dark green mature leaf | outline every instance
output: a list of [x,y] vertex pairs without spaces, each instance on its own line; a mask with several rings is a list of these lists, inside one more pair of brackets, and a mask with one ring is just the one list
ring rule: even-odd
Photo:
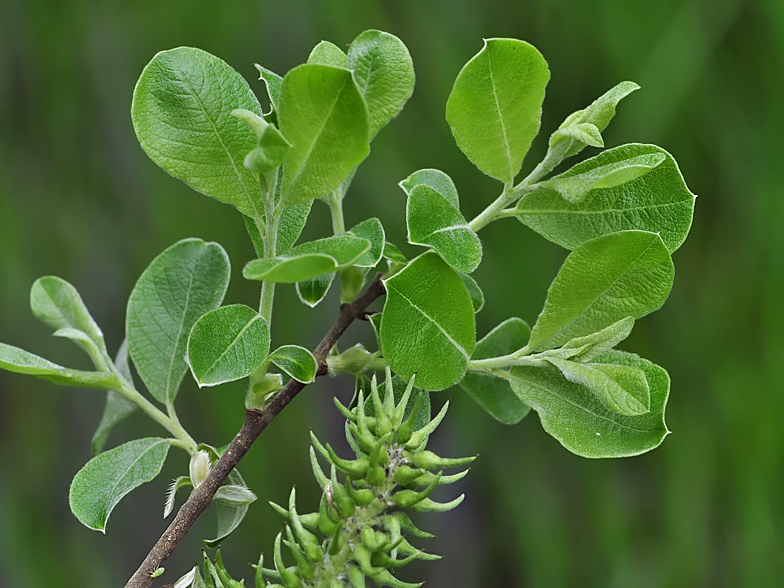
[[[460,387],[469,394],[479,406],[483,408],[489,415],[504,424],[514,424],[520,421],[530,412],[530,408],[518,399],[507,380],[490,375],[468,372],[460,383]],[[471,359],[477,360],[503,356],[510,354],[526,345],[531,331],[527,323],[520,318],[510,318],[500,324],[477,343]]]
[[586,145],[603,146],[603,142],[599,136],[599,143],[593,134],[580,136],[579,129],[588,125],[595,127],[597,132],[603,131],[615,115],[617,104],[624,98],[640,87],[632,82],[626,81],[620,83],[601,96],[585,109],[572,113],[553,134],[550,139],[550,147],[553,148],[558,142],[567,141],[564,158],[570,157],[582,151]]
[[82,332],[97,346],[100,351],[105,353],[106,349],[102,332],[88,311],[75,287],[66,281],[54,276],[45,276],[36,280],[31,289],[30,298],[30,303],[32,311],[37,318],[57,330],[72,328]]
[[309,383],[314,382],[318,368],[316,360],[309,350],[299,346],[293,345],[285,345],[272,352],[267,359],[294,379],[304,383]]
[[222,247],[216,243],[206,243],[198,239],[185,239],[175,244],[156,257],[138,280],[129,298],[126,323],[129,351],[140,376],[154,398],[165,404],[173,401],[188,367],[184,360],[190,329],[202,315],[219,307],[227,289],[230,273],[229,259]]
[[398,183],[408,196],[414,187],[421,184],[427,185],[435,190],[451,203],[454,207],[459,210],[460,206],[458,193],[453,181],[446,173],[436,169],[424,169],[416,171],[407,178]]
[[[216,547],[239,526],[247,513],[248,505],[238,506],[231,506],[216,500],[213,504],[217,515],[217,534],[214,539],[204,540],[206,547],[211,549]],[[226,484],[247,487],[240,473],[235,469],[230,472],[227,478]]]
[[335,273],[329,273],[301,282],[297,282],[296,287],[297,295],[302,302],[312,308],[321,302],[325,297],[335,277]]
[[371,248],[371,244],[368,240],[349,234],[343,234],[301,244],[284,254],[273,258],[253,260],[246,265],[243,271],[244,277],[248,279],[289,283],[302,282],[352,265],[362,258]]
[[641,369],[633,367],[598,363],[579,363],[555,357],[551,357],[546,360],[559,369],[566,379],[584,386],[597,396],[604,406],[617,413],[630,416],[644,414],[650,410],[650,391],[644,374]]
[[587,241],[568,256],[550,287],[545,305],[533,329],[529,345],[531,350],[554,349],[576,337],[587,336],[629,316],[639,318],[659,308],[668,296],[674,280],[674,267],[666,246],[657,234],[641,231],[622,231]]
[[114,386],[114,377],[111,373],[99,372],[90,372],[66,368],[38,356],[16,347],[0,343],[0,368],[15,373],[31,375],[63,385],[100,388],[108,389]]
[[306,63],[313,64],[318,64],[349,69],[347,56],[341,49],[332,43],[327,41],[320,41],[311,52]]
[[258,369],[264,362],[269,350],[270,340],[269,328],[265,319],[253,309],[241,304],[222,307],[204,314],[193,326],[188,339],[186,360],[193,375],[200,387],[213,386],[247,377]]
[[367,107],[350,71],[325,65],[305,64],[293,69],[285,76],[281,89],[278,119],[281,132],[293,146],[284,161],[281,197],[285,204],[296,204],[326,195],[338,187],[349,174],[369,153],[368,138],[368,116]]
[[369,218],[351,228],[348,232],[358,237],[366,239],[371,243],[371,249],[359,260],[354,264],[360,267],[375,267],[381,259],[383,255],[385,244],[385,232],[383,226],[378,218]]
[[[665,151],[654,145],[629,144],[605,151],[593,158],[582,162],[563,174],[543,183],[543,187],[525,195],[514,210],[519,220],[548,239],[568,249],[573,249],[588,240],[609,233],[633,229],[658,232],[670,252],[674,251],[683,243],[691,227],[695,198],[688,189],[674,159]],[[574,196],[595,179],[600,181],[571,202],[564,198],[564,192],[569,192]],[[625,183],[614,185],[626,174],[633,173],[648,172]],[[659,157],[662,161],[651,170],[639,164],[646,160],[653,164]],[[610,171],[610,176],[601,176]],[[560,195],[554,188],[561,189]]]
[[92,459],[76,474],[70,488],[69,499],[70,508],[79,521],[89,528],[105,532],[106,523],[113,509],[122,498],[138,486],[155,478],[160,472],[171,445],[171,440],[158,438],[145,438],[130,442],[100,454]]
[[405,379],[417,372],[417,385],[429,390],[441,390],[461,380],[475,344],[474,312],[470,297],[459,275],[434,252],[428,252],[415,259],[399,272],[384,282],[387,294],[381,321],[380,338],[384,357],[395,372]]
[[471,273],[481,261],[482,253],[481,242],[476,234],[470,227],[460,212],[441,194],[427,185],[421,184],[414,187],[410,192],[407,204],[406,215],[408,230],[408,239],[409,243],[429,246],[436,250],[450,266],[464,273]]
[[243,108],[261,116],[261,107],[246,81],[224,61],[204,51],[188,47],[182,47],[157,54],[145,68],[136,85],[131,109],[133,125],[141,146],[151,159],[171,175],[184,181],[197,191],[234,206],[244,214],[256,218],[263,215],[263,205],[257,179],[243,164],[246,155],[256,147],[257,139],[247,126],[230,114],[233,108]]
[[[138,406],[114,390],[108,390],[103,413],[99,424],[93,436],[91,443],[91,448],[94,456],[101,452],[111,430],[115,425],[137,410]],[[114,362],[117,369],[129,383],[133,386],[133,378],[130,370],[127,340],[123,340]]]
[[526,42],[514,39],[488,39],[481,51],[466,64],[458,75],[447,103],[446,116],[459,147],[481,171],[505,183],[511,183],[520,170],[524,158],[539,129],[545,89],[550,76],[546,61],[536,48]]
[[593,458],[621,457],[641,454],[658,446],[669,432],[664,422],[664,411],[669,392],[670,380],[665,370],[636,355],[619,351],[608,351],[597,359],[602,363],[641,369],[645,374],[650,391],[650,412],[637,416],[625,416],[608,409],[584,386],[567,380],[556,368],[516,367],[511,370],[511,385],[518,397],[538,412],[544,429],[571,451],[581,456]]
[[349,69],[353,70],[358,87],[366,101],[369,114],[369,139],[373,138],[377,132],[399,113],[414,91],[415,77],[412,59],[406,47],[401,40],[392,34],[375,30],[369,30],[362,33],[352,41],[347,56]]

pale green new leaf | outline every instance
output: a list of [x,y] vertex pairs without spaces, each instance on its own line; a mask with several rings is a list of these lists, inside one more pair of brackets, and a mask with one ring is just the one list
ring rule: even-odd
[[72,386],[100,388],[108,389],[115,385],[115,378],[111,373],[103,372],[91,372],[66,368],[38,356],[16,347],[0,343],[0,368],[15,373],[30,375],[51,381],[57,384]]
[[[624,98],[640,87],[632,82],[626,81],[620,83],[598,98],[586,108],[572,113],[553,134],[550,139],[551,150],[558,142],[567,141],[563,157],[564,159],[575,155],[584,149],[586,145],[603,146],[603,142],[597,142],[593,133],[581,140],[573,129],[581,125],[592,124],[600,133],[604,130],[615,115],[617,104]],[[592,138],[594,142],[588,142],[587,138]]]
[[229,506],[239,507],[248,505],[257,500],[257,496],[246,486],[229,484],[219,487],[214,497],[214,500]]
[[383,252],[383,256],[391,262],[394,262],[404,264],[408,263],[407,259],[393,243],[386,241]]
[[260,75],[259,79],[264,82],[268,97],[270,101],[271,110],[270,113],[265,113],[265,115],[271,114],[272,111],[277,112],[280,96],[280,91],[283,79],[281,76],[258,64],[254,64]]
[[409,194],[406,211],[406,217],[408,229],[408,242],[428,246],[436,250],[450,266],[464,273],[470,273],[479,265],[482,255],[481,242],[476,234],[470,227],[461,213],[441,194],[427,185],[421,184],[414,187]]
[[53,333],[53,336],[65,338],[72,340],[85,350],[92,360],[97,371],[109,371],[104,355],[95,342],[88,334],[78,329],[68,327],[59,329]]
[[587,362],[593,361],[597,357],[603,353],[613,348],[619,343],[628,337],[632,330],[634,323],[634,317],[626,317],[599,331],[583,337],[578,337],[571,340],[564,344],[561,349],[567,350],[576,350],[577,352],[569,357],[572,361]]
[[474,311],[475,314],[483,309],[485,301],[483,293],[476,280],[467,274],[459,272],[459,274],[466,288],[469,293]]
[[222,307],[204,314],[193,326],[188,339],[186,360],[193,375],[200,387],[213,386],[247,377],[258,369],[264,362],[269,350],[270,338],[269,328],[265,319],[253,309],[241,304]]
[[[100,453],[113,426],[126,418],[138,408],[136,404],[130,401],[114,390],[108,390],[105,405],[100,422],[92,438],[91,445],[93,455]],[[130,385],[133,386],[133,378],[130,370],[127,340],[123,340],[115,359],[114,363],[116,367]]]
[[70,487],[69,502],[71,510],[80,522],[89,528],[105,532],[106,523],[113,509],[122,498],[138,486],[155,478],[160,472],[171,444],[171,440],[158,438],[145,438],[129,442],[100,454],[93,458],[76,474]]
[[136,85],[131,109],[133,125],[140,144],[153,161],[174,177],[181,179],[197,191],[234,206],[244,214],[258,219],[263,214],[263,206],[257,179],[243,164],[244,157],[256,147],[257,140],[251,129],[230,114],[233,108],[242,108],[261,115],[261,107],[244,78],[222,60],[200,49],[181,47],[157,54],[145,68]]
[[[515,208],[515,215],[522,222],[548,239],[568,249],[574,249],[587,240],[609,233],[626,230],[643,230],[658,233],[671,253],[683,243],[691,227],[695,198],[686,185],[675,160],[664,150],[654,145],[629,144],[604,151],[594,158],[582,162],[563,174],[543,183],[543,187],[525,195]],[[637,165],[647,160],[649,165],[661,158],[661,162],[652,169]],[[595,178],[600,182],[592,186],[588,192],[580,194]],[[571,202],[564,197],[567,191],[577,200]],[[624,167],[630,162],[638,162],[631,167]],[[608,170],[611,175],[602,177]],[[643,175],[632,177],[641,171]]]
[[[474,372],[468,372],[460,383],[460,387],[472,397],[476,403],[495,419],[505,424],[516,424],[530,412],[530,408],[518,399],[507,380],[491,375]],[[474,360],[498,357],[510,354],[526,345],[531,331],[527,323],[520,318],[510,318],[500,324],[477,343],[472,358]]]
[[329,273],[301,282],[297,282],[296,287],[296,291],[299,298],[303,303],[312,308],[321,302],[325,297],[335,277],[335,273]]
[[412,59],[406,47],[401,40],[392,34],[375,30],[367,30],[353,40],[347,54],[349,69],[353,70],[357,84],[367,104],[369,116],[369,139],[373,138],[377,132],[399,113],[412,94],[415,82],[415,76]]
[[137,282],[129,298],[126,322],[126,331],[130,355],[140,376],[154,398],[165,404],[173,401],[188,367],[184,360],[190,329],[202,315],[220,306],[228,286],[230,270],[228,255],[218,243],[206,243],[198,239],[187,239],[178,242],[156,257]]
[[370,250],[371,244],[368,240],[349,234],[343,234],[301,244],[282,255],[272,258],[251,260],[243,270],[244,277],[248,279],[289,283],[300,282],[353,265]]
[[665,370],[633,354],[612,350],[597,358],[601,363],[642,369],[645,374],[650,391],[650,412],[637,416],[625,416],[608,409],[583,385],[568,381],[556,367],[516,367],[512,369],[510,381],[513,389],[520,399],[538,412],[544,429],[571,451],[581,456],[593,458],[621,457],[641,454],[658,446],[669,432],[664,422],[664,411],[669,392],[670,380]]
[[[244,518],[248,509],[248,505],[237,506],[233,506],[217,501],[213,503],[217,516],[217,534],[214,539],[204,540],[206,547],[211,549],[216,547],[230,534],[237,528]],[[230,472],[227,478],[226,484],[247,487],[240,473],[235,469]]]
[[349,70],[322,65],[306,64],[293,69],[285,76],[281,88],[278,116],[280,131],[293,146],[284,160],[281,195],[284,204],[296,204],[326,195],[336,188],[369,153],[368,138],[368,114],[365,102]]
[[[54,276],[45,276],[36,280],[31,288],[30,297],[30,303],[33,314],[40,320],[57,330],[66,329],[74,329],[86,334],[89,338],[100,351],[106,353],[106,348],[102,332],[88,311],[75,287],[66,281]],[[76,339],[78,343],[87,349],[86,345]]]
[[447,103],[446,116],[459,147],[481,171],[505,183],[511,183],[520,170],[524,158],[539,129],[543,99],[550,75],[546,61],[535,47],[523,41],[512,39],[487,39],[482,50],[465,65],[458,75]]
[[384,282],[387,294],[381,320],[380,337],[383,355],[393,370],[406,380],[417,372],[417,385],[428,390],[445,389],[461,380],[475,344],[475,328],[473,308],[470,297],[459,275],[434,252],[428,252],[415,259],[399,272]]
[[362,258],[356,261],[354,265],[367,268],[376,266],[381,259],[383,255],[385,244],[385,232],[380,220],[374,217],[365,220],[351,228],[348,232],[358,237],[366,239],[371,243],[371,248]]
[[293,345],[285,345],[272,352],[267,359],[294,379],[307,384],[314,381],[317,373],[318,367],[316,360],[309,350],[299,346]]
[[586,336],[605,328],[626,317],[640,318],[659,308],[668,296],[674,280],[674,267],[666,246],[657,234],[640,231],[622,231],[587,241],[568,256],[550,287],[545,305],[533,329],[529,344],[530,350],[544,350],[559,347],[573,338]]
[[311,52],[306,63],[313,64],[317,64],[349,69],[347,56],[341,49],[332,43],[327,41],[320,41]]
[[557,131],[557,135],[565,138],[569,137],[573,139],[577,142],[596,147],[604,147],[604,141],[598,128],[593,123],[577,123],[565,127]]
[[584,386],[597,396],[604,406],[617,413],[630,416],[644,414],[650,410],[650,391],[644,374],[641,369],[633,367],[598,363],[578,363],[568,360],[555,357],[551,357],[546,360],[559,369],[566,379]]
[[427,185],[435,190],[439,193],[457,209],[459,210],[460,206],[458,193],[453,181],[449,175],[437,169],[423,169],[415,172],[405,179],[398,183],[408,196],[414,187],[421,184]]

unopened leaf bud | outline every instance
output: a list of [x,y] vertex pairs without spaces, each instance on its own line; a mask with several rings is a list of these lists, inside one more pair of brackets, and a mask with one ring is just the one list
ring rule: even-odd
[[209,474],[211,469],[211,461],[208,452],[205,450],[198,451],[190,458],[189,469],[190,479],[195,489],[202,484]]

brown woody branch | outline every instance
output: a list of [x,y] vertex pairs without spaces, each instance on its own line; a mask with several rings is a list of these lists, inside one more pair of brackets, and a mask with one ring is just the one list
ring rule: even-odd
[[[168,558],[196,520],[210,505],[216,492],[262,432],[306,385],[292,378],[275,397],[269,405],[262,410],[247,409],[242,427],[204,481],[190,496],[180,509],[175,518],[128,582],[125,588],[148,588],[153,582],[152,575]],[[342,304],[338,318],[313,353],[318,365],[317,375],[325,375],[327,371],[326,359],[329,352],[350,324],[358,318],[364,317],[367,307],[385,292],[381,279],[381,274],[377,274],[364,294],[351,304]]]

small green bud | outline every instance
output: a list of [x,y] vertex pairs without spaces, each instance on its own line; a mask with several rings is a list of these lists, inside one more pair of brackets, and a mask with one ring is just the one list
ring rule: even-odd
[[358,506],[366,506],[372,502],[375,498],[375,494],[369,488],[355,489],[350,480],[346,480],[346,488],[354,503]]
[[211,461],[208,452],[204,450],[197,451],[191,458],[189,465],[189,472],[191,481],[195,489],[202,484],[209,474],[211,469]]
[[330,541],[328,547],[328,554],[333,556],[339,553],[345,544],[345,537],[340,525],[331,536]]
[[315,570],[313,566],[306,558],[295,539],[290,527],[286,524],[286,533],[288,541],[288,546],[293,555],[302,579],[311,580],[315,575]]
[[[336,472],[333,465],[332,472],[331,490],[332,500],[332,504],[335,505],[339,513],[345,518],[353,515],[356,507],[348,492],[345,487],[337,481]],[[327,496],[329,502],[330,495],[328,491]]]
[[372,552],[382,550],[389,544],[389,540],[384,533],[374,531],[370,526],[364,526],[361,532],[361,539],[364,546],[368,548]]
[[455,508],[460,504],[461,504],[465,496],[463,493],[459,497],[447,503],[440,503],[433,501],[428,498],[417,503],[410,507],[411,509],[417,512],[446,512]]
[[255,567],[255,574],[254,578],[255,582],[255,588],[264,588],[263,569],[263,552],[260,556],[258,564]]
[[348,575],[350,584],[352,588],[366,588],[365,575],[357,566],[351,565],[349,569]]
[[[408,419],[399,426],[396,433],[396,439],[399,444],[407,444],[410,440],[414,432],[415,422],[421,406],[424,396],[428,392],[421,391],[416,400]],[[412,377],[411,383],[413,383],[413,375]]]
[[362,571],[367,575],[372,577],[378,570],[374,568],[371,563],[371,553],[363,544],[357,543],[354,546],[354,559],[359,565]]
[[373,553],[371,557],[371,562],[375,567],[388,568],[394,568],[401,567],[417,559],[416,554],[412,554],[402,560],[398,560],[391,557],[386,553],[380,550],[379,552]]
[[[335,529],[341,527],[340,520],[336,521],[331,517],[329,511],[331,510],[328,504],[326,495],[322,495],[319,511],[318,526],[320,532],[325,536],[331,536],[335,531]],[[334,516],[338,518],[338,513],[333,509]]]
[[409,459],[418,467],[428,470],[440,469],[464,465],[473,462],[477,456],[473,456],[464,458],[453,458],[455,459],[442,458],[430,451],[425,450],[412,455]]
[[358,446],[363,452],[368,454],[372,452],[373,447],[375,443],[375,439],[366,428],[365,433],[362,433],[357,426],[350,422],[347,425],[351,434],[354,438]]
[[367,459],[362,458],[355,460],[345,460],[339,457],[334,451],[328,443],[326,449],[328,453],[331,463],[344,474],[355,479],[359,479],[364,478],[367,473],[369,464]]
[[380,586],[389,586],[393,588],[419,588],[423,583],[416,584],[403,582],[396,578],[387,570],[381,567],[375,574],[368,574],[375,583]]
[[395,473],[395,479],[398,484],[403,487],[407,487],[420,477],[426,472],[422,469],[415,469],[405,465],[397,469]]
[[402,490],[396,493],[393,498],[397,505],[404,509],[415,505],[428,497],[436,487],[441,476],[440,473],[427,488],[421,492],[417,492],[410,490]]
[[287,569],[283,563],[282,558],[281,551],[282,533],[279,533],[276,538],[274,545],[274,560],[275,566],[280,576],[285,588],[302,588],[302,582],[298,576],[293,572]]
[[442,421],[449,407],[449,401],[447,401],[437,415],[426,425],[413,433],[410,440],[405,445],[407,449],[417,449],[426,442],[430,434],[432,434]]
[[394,525],[399,525],[403,530],[412,535],[419,538],[434,538],[435,536],[419,529],[414,524],[406,513],[401,511],[399,511],[386,515],[382,518],[385,528],[392,531]]
[[382,464],[386,465],[389,460],[388,454],[384,448],[385,444],[391,439],[392,434],[390,431],[378,440],[371,453],[369,460],[370,465],[367,474],[367,482],[373,486],[381,486],[386,479],[386,471]]

